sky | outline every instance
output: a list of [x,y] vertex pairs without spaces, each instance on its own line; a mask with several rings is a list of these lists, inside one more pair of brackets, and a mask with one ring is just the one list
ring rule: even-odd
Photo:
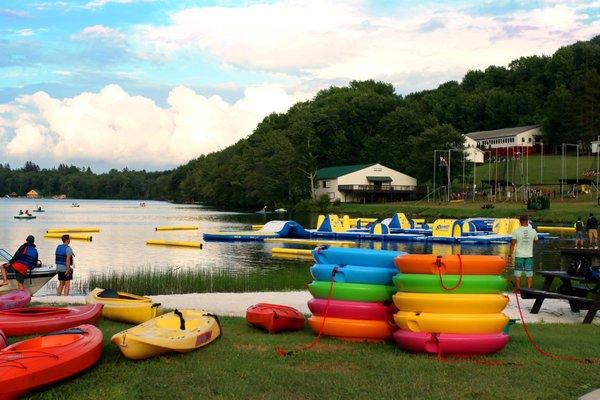
[[113,168],[161,170],[175,167],[201,155],[219,150],[249,135],[264,117],[273,112],[284,112],[294,103],[312,98],[319,90],[334,85],[346,85],[352,80],[375,79],[392,83],[400,95],[434,87],[448,80],[459,80],[469,70],[507,64],[520,56],[551,54],[560,47],[600,34],[600,1],[518,0],[475,1],[275,0],[268,1],[230,0],[82,0],[76,1],[0,0],[0,162],[19,168],[28,159],[48,168],[62,163],[89,166],[98,173]]

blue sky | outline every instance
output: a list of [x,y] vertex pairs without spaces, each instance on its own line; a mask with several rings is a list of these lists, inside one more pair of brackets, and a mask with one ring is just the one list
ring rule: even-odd
[[492,64],[505,65],[514,58],[534,54],[551,54],[560,46],[593,37],[599,31],[599,1],[466,1],[460,2],[351,0],[344,2],[327,0],[243,1],[137,0],[25,1],[0,0],[0,156],[15,166],[32,159],[46,166],[68,161],[100,170],[126,167],[154,169],[170,168],[206,152],[218,150],[250,134],[257,123],[270,112],[283,112],[296,101],[308,99],[325,86],[346,84],[353,79],[380,79],[392,83],[400,94],[434,87],[447,80],[460,78],[468,69],[482,69]]

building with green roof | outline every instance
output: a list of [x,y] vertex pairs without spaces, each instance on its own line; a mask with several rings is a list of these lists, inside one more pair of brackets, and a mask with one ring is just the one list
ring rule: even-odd
[[315,193],[318,198],[324,195],[329,197],[330,201],[353,202],[378,202],[395,201],[412,198],[416,195],[417,179],[377,163],[375,164],[363,164],[327,167],[317,170],[315,178]]

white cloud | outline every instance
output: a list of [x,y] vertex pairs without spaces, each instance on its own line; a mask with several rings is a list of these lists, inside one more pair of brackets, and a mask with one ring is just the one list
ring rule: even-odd
[[242,99],[230,104],[217,96],[205,97],[188,88],[181,86],[172,89],[167,99],[167,107],[160,107],[148,98],[130,95],[117,85],[108,85],[97,93],[84,93],[72,98],[56,99],[43,92],[19,97],[11,104],[0,105],[0,112],[4,111],[0,120],[0,131],[5,131],[6,155],[13,158],[48,158],[61,162],[84,160],[118,166],[131,165],[140,165],[160,168],[177,165],[203,154],[221,149],[250,134],[260,120],[270,112],[277,111],[282,112],[300,98],[289,95],[279,87],[265,86],[247,88]]
[[32,36],[34,33],[32,29],[22,29],[16,32],[20,36]]
[[170,23],[162,26],[138,26],[132,37],[139,52],[146,59],[165,59],[177,57],[181,51],[207,52],[223,62],[242,68],[274,72],[281,71],[301,76],[305,80],[320,80],[383,79],[399,85],[412,76],[434,75],[443,80],[458,77],[473,68],[484,68],[491,64],[504,65],[516,58],[526,55],[554,52],[559,46],[578,40],[589,39],[600,30],[600,21],[584,24],[585,14],[581,14],[578,5],[549,4],[527,12],[519,11],[498,17],[470,15],[467,9],[429,8],[421,7],[410,10],[397,10],[383,16],[372,13],[360,1],[340,2],[331,0],[285,1],[255,4],[236,7],[198,7],[186,9],[172,14]]
[[91,0],[82,7],[92,9],[101,8],[108,4],[112,3],[117,4],[127,4],[139,2],[153,2],[158,0]]
[[76,34],[71,36],[71,40],[79,40],[96,39],[118,41],[123,41],[125,37],[121,32],[115,29],[101,25],[93,25],[85,28],[80,32]]

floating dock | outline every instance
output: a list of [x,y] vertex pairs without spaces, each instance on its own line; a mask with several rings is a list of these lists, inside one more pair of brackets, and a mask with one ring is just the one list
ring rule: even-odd
[[269,243],[280,243],[289,244],[308,245],[312,246],[327,245],[337,245],[342,247],[346,247],[355,246],[357,242],[351,241],[322,240],[300,239],[274,238],[268,238],[263,241]]
[[157,226],[159,227],[155,227],[155,231],[167,231],[186,230],[198,230],[198,226]]
[[147,240],[146,243],[148,245],[172,246],[179,247],[184,247],[197,248],[202,249],[202,243],[198,242],[175,241],[157,240]]
[[[75,240],[93,241],[92,240],[92,236],[90,235],[78,234],[74,234],[68,233],[70,239]],[[51,239],[60,239],[66,233],[48,233],[44,235],[44,238]]]
[[73,228],[64,228],[50,229],[45,232],[47,233],[85,233],[100,232],[100,228],[88,227],[75,227]]

